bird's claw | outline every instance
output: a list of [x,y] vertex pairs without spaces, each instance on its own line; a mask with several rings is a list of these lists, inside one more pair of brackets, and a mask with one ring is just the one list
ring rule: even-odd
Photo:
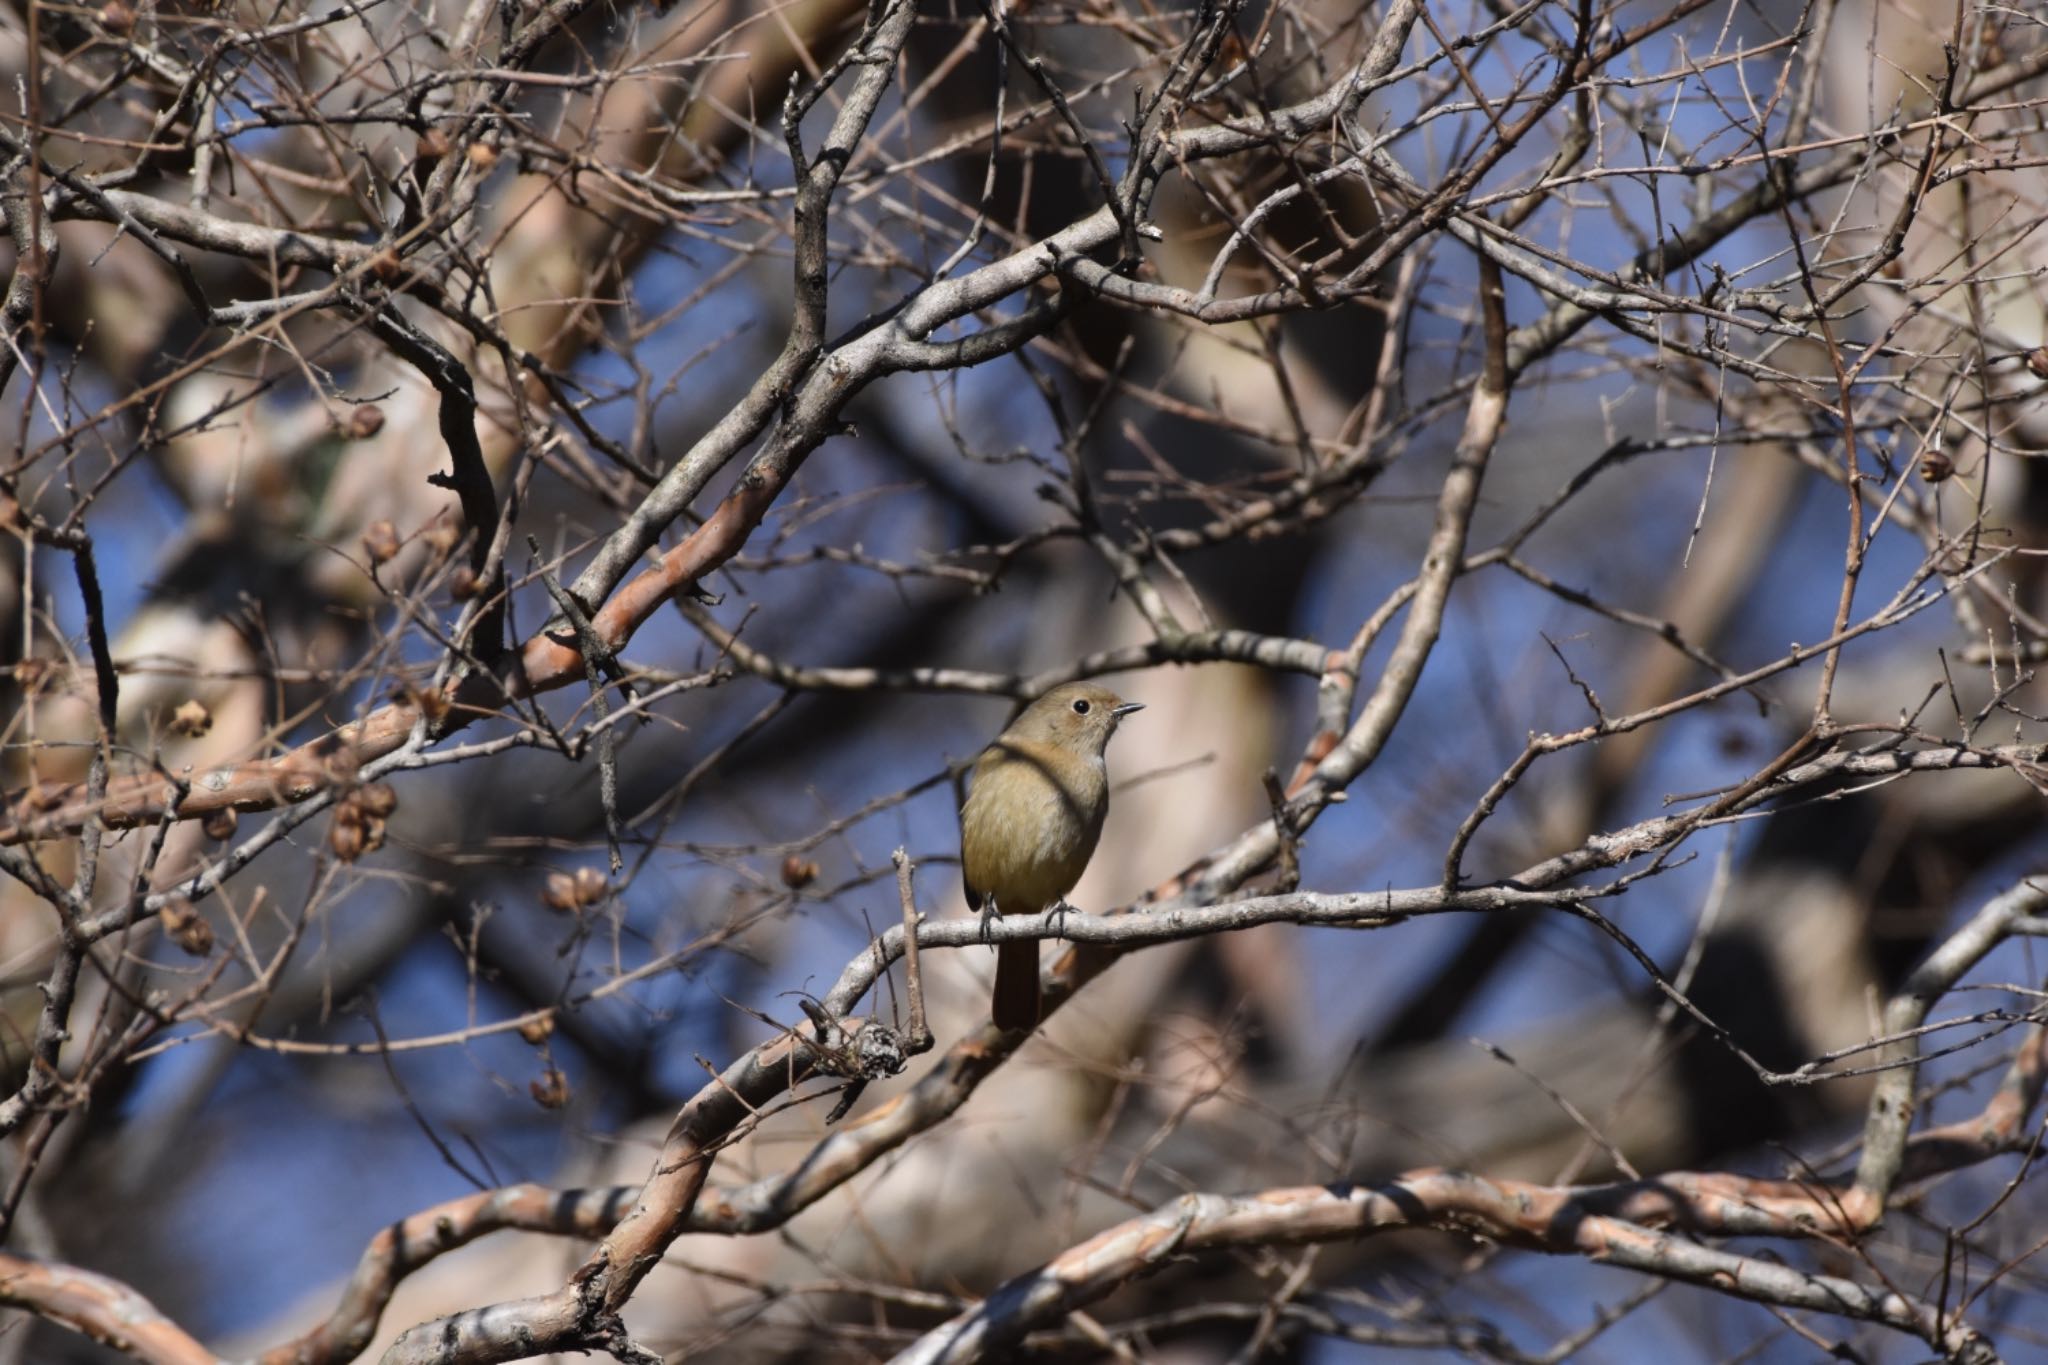
[[980,912],[980,940],[985,945],[990,942],[990,927],[997,913],[995,899],[992,895],[983,899]]

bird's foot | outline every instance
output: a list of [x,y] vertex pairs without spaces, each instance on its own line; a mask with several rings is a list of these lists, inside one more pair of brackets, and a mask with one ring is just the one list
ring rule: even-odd
[[1067,916],[1074,909],[1063,897],[1051,909],[1054,932],[1057,937],[1064,937],[1064,923]]
[[997,914],[995,898],[990,896],[983,899],[980,912],[980,939],[983,944],[990,944],[990,928]]

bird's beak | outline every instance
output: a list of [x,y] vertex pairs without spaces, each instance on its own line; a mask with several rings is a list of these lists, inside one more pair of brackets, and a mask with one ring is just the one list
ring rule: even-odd
[[1113,716],[1119,719],[1127,715],[1144,709],[1144,705],[1139,703],[1124,703],[1115,707],[1112,712]]

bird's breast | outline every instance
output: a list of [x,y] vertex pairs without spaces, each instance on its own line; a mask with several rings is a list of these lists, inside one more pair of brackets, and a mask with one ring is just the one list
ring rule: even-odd
[[963,880],[977,894],[994,896],[999,909],[1009,913],[1031,913],[1057,903],[1077,883],[1095,847],[1107,806],[1107,777],[1098,763],[1048,746],[1005,740],[990,748],[979,763],[962,816]]

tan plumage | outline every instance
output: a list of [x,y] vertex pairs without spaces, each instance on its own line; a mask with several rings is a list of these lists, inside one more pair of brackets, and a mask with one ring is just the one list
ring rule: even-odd
[[[1104,751],[1122,716],[1140,708],[1095,683],[1071,683],[1053,689],[1026,708],[977,760],[961,815],[963,878],[971,911],[1034,915],[1060,903],[1080,878],[1096,846],[1108,811],[1109,788]],[[1000,945],[992,1013],[999,1028],[1032,1028],[1039,1016],[1038,952],[1035,942]]]

